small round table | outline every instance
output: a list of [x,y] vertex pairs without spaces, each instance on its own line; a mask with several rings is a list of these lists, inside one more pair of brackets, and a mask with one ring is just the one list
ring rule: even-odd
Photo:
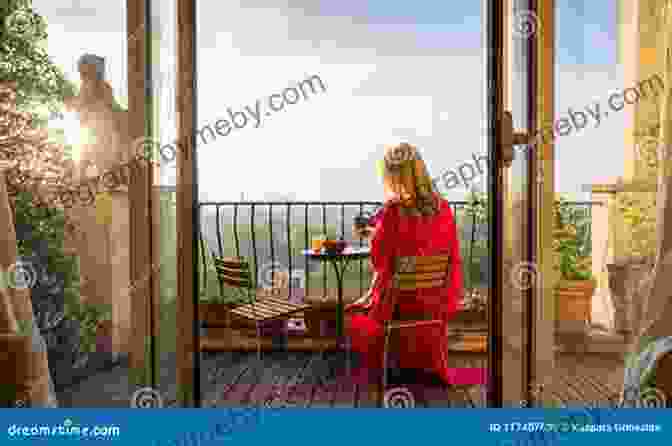
[[318,252],[311,250],[303,250],[303,254],[310,259],[324,262],[328,262],[332,264],[336,274],[338,302],[337,309],[337,337],[340,343],[342,342],[344,333],[344,315],[343,292],[343,284],[344,274],[350,261],[368,258],[370,254],[370,247],[347,247],[342,253],[327,253],[324,249]]

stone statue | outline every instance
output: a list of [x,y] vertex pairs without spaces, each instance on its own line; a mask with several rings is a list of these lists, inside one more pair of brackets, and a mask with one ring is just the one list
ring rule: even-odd
[[[124,161],[124,135],[125,127],[123,121],[126,112],[119,112],[114,110],[115,102],[111,85],[104,79],[105,65],[105,59],[96,55],[86,54],[79,58],[78,67],[81,80],[81,88],[78,96],[66,98],[66,109],[77,113],[80,122],[82,133],[81,143],[79,149],[80,153],[79,174],[80,179],[101,173]],[[95,167],[92,172],[89,167]]]

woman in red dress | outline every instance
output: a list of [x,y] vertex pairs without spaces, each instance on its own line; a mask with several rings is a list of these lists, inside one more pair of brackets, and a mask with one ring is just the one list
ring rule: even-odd
[[432,255],[449,252],[453,262],[448,285],[442,288],[420,289],[415,295],[397,302],[397,313],[394,318],[419,319],[440,319],[441,325],[429,325],[402,329],[394,354],[398,356],[399,368],[421,370],[436,374],[448,385],[452,382],[447,362],[447,324],[461,306],[463,294],[462,267],[456,224],[450,207],[434,189],[425,165],[417,149],[409,144],[402,144],[386,148],[384,160],[383,179],[386,200],[383,208],[369,227],[354,230],[359,236],[370,238],[371,261],[375,274],[370,293],[346,308],[348,335],[352,351],[359,353],[362,363],[355,375],[361,378],[377,380],[381,373],[384,342],[383,324],[392,318],[394,309],[385,295],[393,277],[393,261],[396,256],[411,256]]

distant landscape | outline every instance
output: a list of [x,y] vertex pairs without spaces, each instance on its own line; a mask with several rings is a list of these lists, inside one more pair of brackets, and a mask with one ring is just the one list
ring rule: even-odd
[[[221,253],[225,256],[240,256],[247,257],[261,269],[265,263],[278,262],[287,269],[301,269],[309,276],[309,287],[322,286],[325,272],[320,264],[306,260],[301,251],[309,247],[312,238],[325,233],[331,237],[340,237],[358,247],[364,244],[361,240],[353,238],[351,230],[353,218],[359,213],[359,206],[345,206],[342,211],[340,206],[326,206],[324,221],[328,224],[323,224],[322,208],[318,207],[309,208],[307,223],[304,206],[292,206],[291,213],[288,218],[286,207],[273,206],[273,217],[269,219],[268,206],[255,206],[254,225],[254,247],[252,241],[251,206],[242,204],[237,211],[237,222],[235,226],[233,206],[224,206],[220,208]],[[475,283],[483,283],[487,281],[487,225],[479,225],[474,232],[474,240],[472,276]],[[221,254],[217,234],[216,215],[213,209],[203,209],[201,220],[202,234],[209,251]],[[470,287],[467,264],[472,233],[472,226],[470,220],[458,209],[456,217],[458,221],[460,242],[465,272],[465,286]],[[352,265],[347,272],[344,281],[347,287],[360,287],[360,281],[364,289],[368,288],[370,277],[367,261],[362,261],[361,274],[359,265]],[[326,272],[328,288],[335,286],[334,268],[330,267]],[[369,206],[365,211],[375,209]]]

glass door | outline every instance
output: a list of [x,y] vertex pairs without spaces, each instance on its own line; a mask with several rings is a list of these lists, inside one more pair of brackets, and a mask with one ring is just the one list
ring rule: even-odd
[[542,318],[537,306],[539,292],[542,288],[539,261],[536,257],[537,215],[542,208],[537,201],[536,161],[540,148],[532,139],[536,122],[537,78],[538,73],[535,54],[540,34],[539,11],[535,2],[530,0],[509,0],[492,7],[490,30],[492,34],[490,41],[490,116],[496,116],[489,135],[492,139],[490,153],[494,168],[490,180],[490,194],[493,198],[490,211],[493,233],[491,249],[493,275],[493,290],[489,313],[490,337],[489,350],[490,376],[489,407],[518,407],[532,405],[534,399],[532,383],[536,370],[539,334],[538,325]]

